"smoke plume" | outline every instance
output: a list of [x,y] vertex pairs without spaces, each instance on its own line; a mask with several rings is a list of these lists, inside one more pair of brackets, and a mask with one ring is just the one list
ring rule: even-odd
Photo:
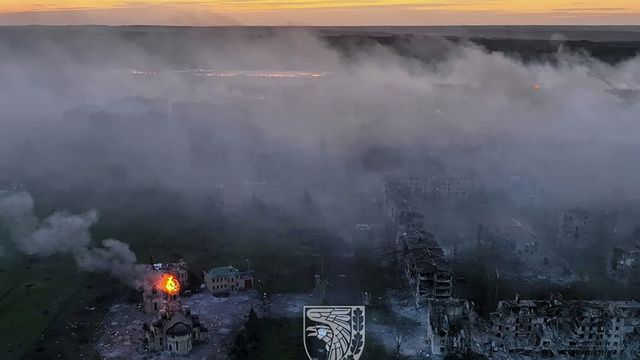
[[70,214],[63,212],[57,212],[41,221],[34,215],[34,200],[28,192],[16,192],[0,191],[0,223],[6,224],[11,239],[19,250],[29,255],[48,256],[55,254],[71,254],[81,269],[94,272],[105,272],[133,286],[139,286],[143,269],[137,263],[135,254],[130,250],[128,245],[117,240],[111,239],[103,240],[101,246],[94,246],[91,236],[90,229],[98,220],[98,212],[94,210],[81,214]]

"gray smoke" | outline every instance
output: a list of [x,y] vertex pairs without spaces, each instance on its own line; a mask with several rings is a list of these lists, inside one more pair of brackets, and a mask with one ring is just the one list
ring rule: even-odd
[[[348,57],[310,32],[269,30],[260,35],[241,30],[215,32],[213,37],[201,29],[191,29],[178,36],[180,29],[60,29],[26,38],[16,50],[15,41],[7,41],[0,64],[0,180],[22,182],[45,193],[60,193],[74,200],[81,191],[100,198],[102,204],[93,203],[107,219],[108,210],[150,206],[143,200],[130,205],[128,194],[166,194],[176,206],[186,198],[201,199],[203,194],[218,194],[229,209],[251,195],[293,211],[307,189],[322,215],[340,220],[359,216],[369,204],[365,201],[380,194],[381,177],[390,171],[431,175],[460,169],[472,173],[484,183],[498,187],[513,175],[534,183],[554,206],[567,207],[602,203],[615,198],[640,199],[640,170],[634,164],[640,154],[639,90],[640,86],[640,59],[633,58],[611,66],[582,54],[557,53],[553,61],[526,62],[499,52],[490,52],[473,45],[438,42],[439,47],[408,41],[405,47],[434,61],[417,61],[378,45],[352,51]],[[385,167],[365,166],[363,159],[387,159]]]
[[125,243],[112,239],[103,240],[101,246],[94,246],[91,235],[90,229],[99,219],[98,211],[92,210],[82,214],[71,214],[63,212],[57,212],[41,221],[36,216],[34,212],[34,200],[28,192],[18,192],[0,191],[0,224],[5,224],[9,232],[9,236],[19,250],[29,255],[46,256],[57,254],[71,254],[81,269],[94,272],[105,272],[133,286],[140,286],[143,272],[142,266],[137,264],[136,256]]

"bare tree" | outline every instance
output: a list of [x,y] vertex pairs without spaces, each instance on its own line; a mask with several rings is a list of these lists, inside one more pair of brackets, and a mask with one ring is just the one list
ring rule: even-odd
[[393,331],[393,337],[395,345],[395,354],[396,358],[400,358],[401,353],[401,349],[404,344],[407,340],[405,335],[397,328]]

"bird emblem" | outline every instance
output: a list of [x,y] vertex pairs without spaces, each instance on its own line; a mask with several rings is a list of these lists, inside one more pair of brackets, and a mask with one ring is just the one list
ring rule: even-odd
[[[358,360],[363,350],[364,340],[364,307],[305,307],[305,331],[306,337],[314,337],[325,343],[326,357],[327,360]],[[311,326],[306,326],[307,319],[315,324]],[[307,352],[310,359],[314,359]]]

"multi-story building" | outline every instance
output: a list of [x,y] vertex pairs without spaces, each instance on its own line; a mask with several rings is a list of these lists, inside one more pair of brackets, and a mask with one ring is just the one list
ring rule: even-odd
[[462,356],[468,355],[471,349],[472,334],[471,332],[475,314],[472,308],[467,300],[457,299],[437,299],[435,300],[430,300],[427,309],[428,318],[427,339],[431,347],[431,354],[435,356],[440,357],[455,354]]
[[459,199],[474,198],[483,193],[483,186],[475,177],[461,174],[442,174],[432,176],[418,175],[398,176],[387,179],[386,186],[387,188],[401,191],[405,197],[424,199],[429,198]]
[[433,234],[423,231],[414,231],[414,232],[406,234],[401,238],[401,257],[406,277],[415,301],[416,307],[425,304],[431,299],[447,299],[451,297],[452,293],[452,271],[442,249],[435,240]]
[[528,354],[544,356],[562,356],[582,357],[597,356],[608,359],[633,358],[638,355],[638,339],[640,328],[640,303],[633,301],[563,301],[553,298],[549,300],[520,300],[500,301],[496,312],[491,315],[493,337],[491,349],[495,352],[504,352],[518,354]]
[[214,268],[208,271],[204,272],[205,285],[210,292],[214,294],[220,294],[229,293],[242,290],[251,289],[253,286],[253,271],[240,271],[236,268],[232,266],[226,266],[224,267],[220,267]]

